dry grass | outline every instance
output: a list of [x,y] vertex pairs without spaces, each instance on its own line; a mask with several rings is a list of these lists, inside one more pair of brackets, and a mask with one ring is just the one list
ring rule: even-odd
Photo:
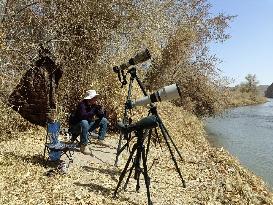
[[261,96],[257,94],[253,96],[253,94],[245,92],[241,92],[237,90],[233,91],[231,91],[228,99],[228,103],[227,103],[229,107],[236,107],[250,105],[259,104],[267,102],[267,98],[263,96]]
[[[163,148],[153,146],[149,156],[149,167],[154,160],[158,159],[150,171],[151,181],[151,191],[154,204],[268,204],[273,204],[273,198],[272,193],[268,191],[263,181],[244,168],[224,150],[210,147],[204,136],[203,126],[197,118],[179,108],[174,107],[167,103],[159,104],[160,115],[183,156],[184,162],[178,162],[187,187],[183,188],[166,147],[162,142]],[[115,205],[126,204],[146,204],[146,191],[142,179],[140,193],[135,193],[135,180],[131,179],[127,191],[121,191],[116,199],[111,198],[123,165],[117,168],[110,164],[89,162],[82,166],[73,166],[67,175],[57,175],[50,178],[43,175],[46,170],[42,165],[41,154],[43,150],[44,130],[16,133],[17,138],[0,142],[0,197],[0,204],[106,204]],[[117,136],[113,135],[108,138],[106,143],[117,143]],[[127,156],[125,152],[121,164],[126,162]]]
[[10,107],[5,104],[0,100],[0,113],[1,111],[0,120],[1,124],[0,129],[0,142],[4,140],[10,139],[15,137],[15,138],[19,137],[16,135],[21,131],[26,131],[30,129],[36,130],[37,128],[30,123],[25,120],[17,113]]

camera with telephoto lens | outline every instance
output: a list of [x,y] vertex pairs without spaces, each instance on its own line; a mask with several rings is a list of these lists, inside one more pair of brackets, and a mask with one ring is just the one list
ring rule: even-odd
[[144,49],[146,50],[140,52],[136,54],[136,56],[132,58],[126,63],[124,63],[119,66],[115,66],[113,67],[113,71],[116,73],[120,73],[118,72],[125,70],[131,66],[132,65],[136,65],[140,63],[144,62],[150,59],[151,57],[151,56],[148,49]]

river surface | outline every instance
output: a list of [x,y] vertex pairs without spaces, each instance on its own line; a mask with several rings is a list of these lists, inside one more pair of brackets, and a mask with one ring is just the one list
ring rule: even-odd
[[240,163],[260,177],[266,182],[271,189],[273,189],[273,100],[269,98],[269,102],[259,105],[242,107],[231,109],[221,117],[210,118],[205,121],[207,132],[209,136],[208,139],[213,146],[223,147],[242,162]]

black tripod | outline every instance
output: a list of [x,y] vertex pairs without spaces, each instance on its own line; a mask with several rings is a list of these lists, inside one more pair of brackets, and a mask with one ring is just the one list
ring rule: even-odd
[[[131,75],[130,80],[129,86],[128,88],[128,92],[126,100],[123,118],[123,123],[126,125],[131,124],[132,120],[128,118],[128,110],[130,109],[130,105],[132,92],[132,88],[135,78],[144,95],[147,96],[147,92],[146,92],[142,83],[138,77],[136,73],[136,68],[134,67],[130,69],[126,72],[129,73]],[[117,152],[115,162],[115,166],[117,166],[119,156],[123,150],[127,147],[128,147],[130,140],[130,138],[127,134],[127,136],[122,133],[120,133],[119,142],[118,141]],[[122,147],[121,148],[122,140],[124,137],[127,141],[127,143]],[[127,84],[126,80],[126,76],[123,75],[123,80],[122,85],[126,85]]]
[[[139,191],[140,186],[139,183],[140,174],[143,174],[147,191],[148,205],[152,205],[150,194],[150,177],[148,176],[147,161],[152,130],[154,128],[159,127],[162,133],[165,142],[166,142],[168,149],[170,153],[176,169],[182,182],[184,189],[185,187],[185,182],[183,178],[174,154],[173,148],[176,150],[182,160],[183,160],[181,155],[160,118],[157,112],[156,107],[152,107],[149,111],[153,114],[139,121],[138,122],[127,127],[125,125],[121,125],[120,129],[125,133],[135,131],[136,137],[137,137],[137,141],[133,146],[128,159],[124,168],[119,178],[119,181],[114,193],[115,197],[121,184],[128,170],[129,172],[127,179],[124,185],[124,189],[126,189],[128,183],[132,173],[134,169],[135,171],[134,179],[137,179],[136,191]],[[144,130],[149,130],[147,146],[146,151],[144,143],[147,134],[148,133],[144,134]],[[132,161],[132,165],[129,170],[127,169]],[[140,167],[141,158],[142,160],[142,164],[143,168]],[[134,154],[135,158],[133,159]]]
[[[141,130],[136,130],[135,133],[137,138],[137,142],[134,144],[126,164],[119,178],[119,181],[114,193],[115,198],[118,191],[118,190],[121,185],[122,181],[125,176],[129,166],[130,162],[132,162],[132,166],[129,170],[129,174],[126,181],[124,186],[124,190],[126,189],[127,185],[132,174],[133,170],[135,170],[134,179],[138,180],[137,181],[136,190],[138,192],[140,188],[140,174],[143,174],[147,191],[148,205],[152,205],[152,203],[150,195],[150,177],[148,176],[147,163],[147,155],[145,152],[145,147],[144,142],[145,138],[144,131],[143,129]],[[142,169],[140,165],[141,160],[142,158],[142,164],[143,168]],[[135,154],[135,158],[133,159],[134,154]]]

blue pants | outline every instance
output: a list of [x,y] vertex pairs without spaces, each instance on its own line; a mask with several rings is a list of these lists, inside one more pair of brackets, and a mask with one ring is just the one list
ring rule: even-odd
[[84,145],[87,145],[88,143],[88,139],[89,133],[87,132],[91,131],[96,130],[94,129],[99,128],[98,138],[99,140],[103,140],[105,137],[107,129],[108,121],[107,119],[103,117],[103,118],[93,121],[83,120],[76,124],[71,126],[72,140],[75,140],[80,133],[80,143]]

